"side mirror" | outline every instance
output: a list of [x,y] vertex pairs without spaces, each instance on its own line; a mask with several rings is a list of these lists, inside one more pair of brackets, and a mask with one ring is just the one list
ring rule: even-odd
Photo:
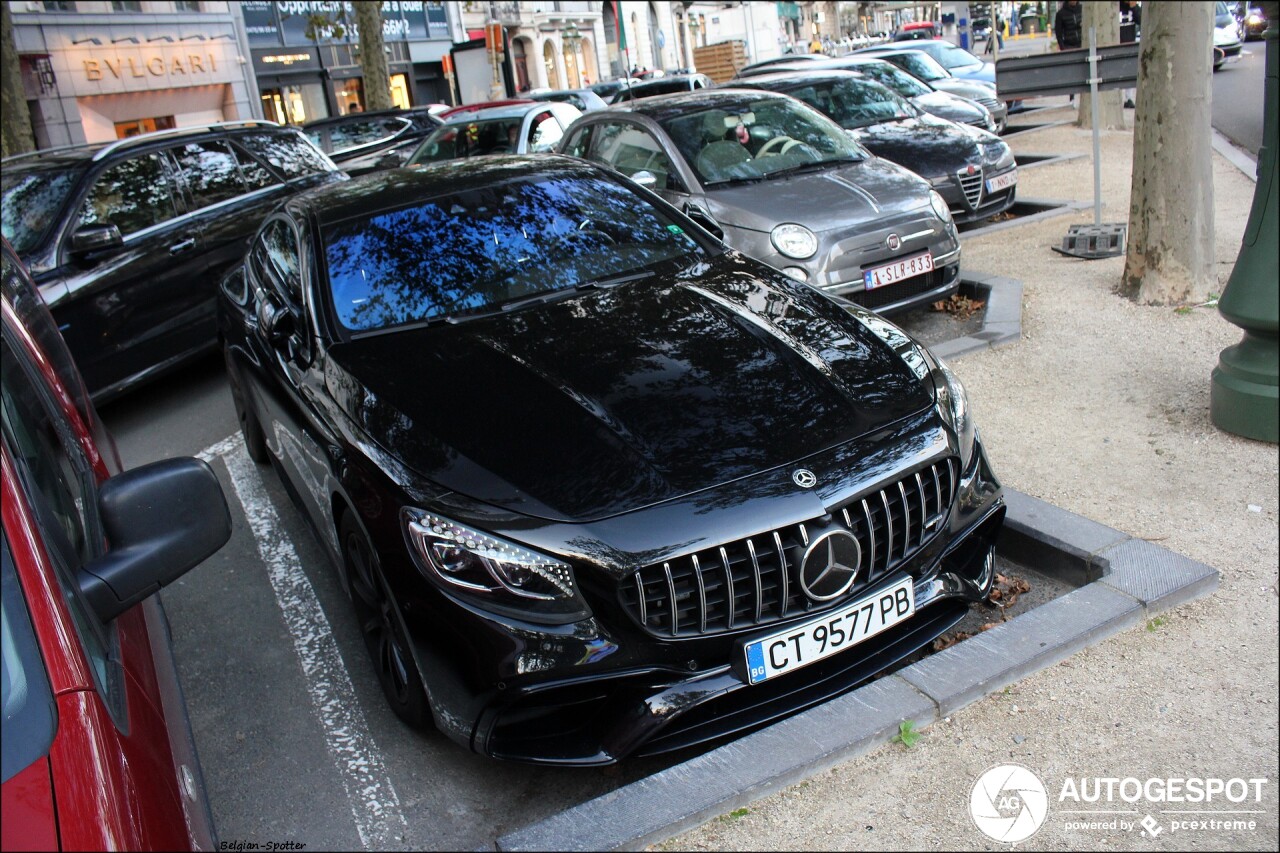
[[259,331],[264,339],[272,346],[277,346],[285,342],[292,333],[293,329],[292,316],[288,309],[281,306],[277,306],[271,298],[259,298],[257,314]]
[[631,180],[638,185],[652,191],[656,189],[657,185],[657,178],[653,173],[647,170],[640,170],[631,175]]
[[190,570],[217,551],[230,538],[231,518],[220,484],[208,463],[188,456],[152,463],[120,474],[103,482],[99,494],[99,511],[111,550],[81,569],[77,584],[98,617],[106,624]]
[[718,240],[723,242],[724,238],[723,230],[709,213],[698,205],[691,203],[685,203],[684,212],[690,219],[709,232]]
[[118,227],[113,224],[81,226],[73,234],[71,240],[71,251],[77,254],[83,254],[121,246],[123,245],[123,239]]

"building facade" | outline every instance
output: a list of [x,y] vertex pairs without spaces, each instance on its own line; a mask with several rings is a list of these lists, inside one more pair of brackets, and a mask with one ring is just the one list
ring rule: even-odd
[[[298,1],[292,2],[243,2],[234,4],[242,18],[263,118],[294,124],[365,109],[364,87],[359,60],[359,35],[351,2]],[[388,0],[382,4],[383,30],[393,104],[400,107],[451,102],[441,60],[462,36],[456,3]]]
[[257,104],[238,15],[229,2],[92,2],[40,2],[19,0],[9,3],[31,124],[38,148],[111,140],[148,131],[255,117]]

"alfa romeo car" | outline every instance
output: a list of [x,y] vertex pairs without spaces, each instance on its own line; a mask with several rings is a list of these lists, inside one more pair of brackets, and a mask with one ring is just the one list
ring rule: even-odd
[[868,149],[921,175],[946,200],[956,223],[968,223],[1001,213],[1014,205],[1017,183],[1017,165],[1011,148],[991,132],[968,126],[964,127],[921,111],[889,89],[853,73],[842,71],[811,72],[764,75],[744,81],[741,86],[786,93],[820,110],[855,135]]
[[435,727],[467,748],[502,759],[585,766],[720,741],[845,692],[940,635],[989,592],[1004,505],[959,381],[945,365],[880,316],[814,289],[726,247],[689,217],[613,171],[576,158],[499,156],[378,174],[346,187],[307,193],[282,205],[266,220],[242,268],[224,280],[220,314],[233,396],[251,458],[278,467],[346,584],[384,693],[402,720]]
[[645,99],[584,116],[569,129],[558,151],[604,164],[645,185],[721,234],[728,245],[816,287],[846,296],[862,305],[886,314],[945,297],[958,289],[961,249],[947,202],[916,174],[868,151],[822,113],[787,95],[743,89],[725,89]]

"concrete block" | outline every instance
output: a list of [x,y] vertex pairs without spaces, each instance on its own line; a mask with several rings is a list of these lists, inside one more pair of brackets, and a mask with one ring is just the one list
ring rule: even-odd
[[1187,601],[1206,595],[1217,588],[1220,574],[1213,568],[1141,539],[1131,539],[1107,549],[1099,555],[1109,561],[1111,570],[1101,582],[1143,602],[1151,613],[1170,609]]
[[1082,585],[1102,577],[1108,569],[1107,560],[1101,552],[1130,538],[1126,534],[1012,489],[1004,489],[1005,500],[1008,508],[1003,531],[998,544],[999,552],[1010,559],[1056,575],[1069,583]]
[[896,673],[936,702],[941,715],[945,716],[1030,674],[1067,658],[1084,648],[1139,623],[1144,617],[1143,605],[1132,597],[1100,584],[1091,584],[1027,612],[1010,621],[932,655]]

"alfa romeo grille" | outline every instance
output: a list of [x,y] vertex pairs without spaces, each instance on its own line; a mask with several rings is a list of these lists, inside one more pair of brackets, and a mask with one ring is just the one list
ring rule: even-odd
[[978,207],[981,200],[983,185],[983,171],[980,169],[972,175],[960,174],[959,179],[966,199],[970,207],[974,209]]
[[[910,559],[940,531],[954,496],[957,463],[949,457],[886,484],[835,509],[828,525],[817,519],[729,542],[666,562],[644,566],[620,584],[620,601],[629,614],[650,634],[665,638],[706,636],[768,624],[812,610],[834,606],[854,596]],[[799,564],[809,541],[833,525],[845,528],[856,537],[863,552],[855,583],[839,601],[811,602],[799,586]]]

